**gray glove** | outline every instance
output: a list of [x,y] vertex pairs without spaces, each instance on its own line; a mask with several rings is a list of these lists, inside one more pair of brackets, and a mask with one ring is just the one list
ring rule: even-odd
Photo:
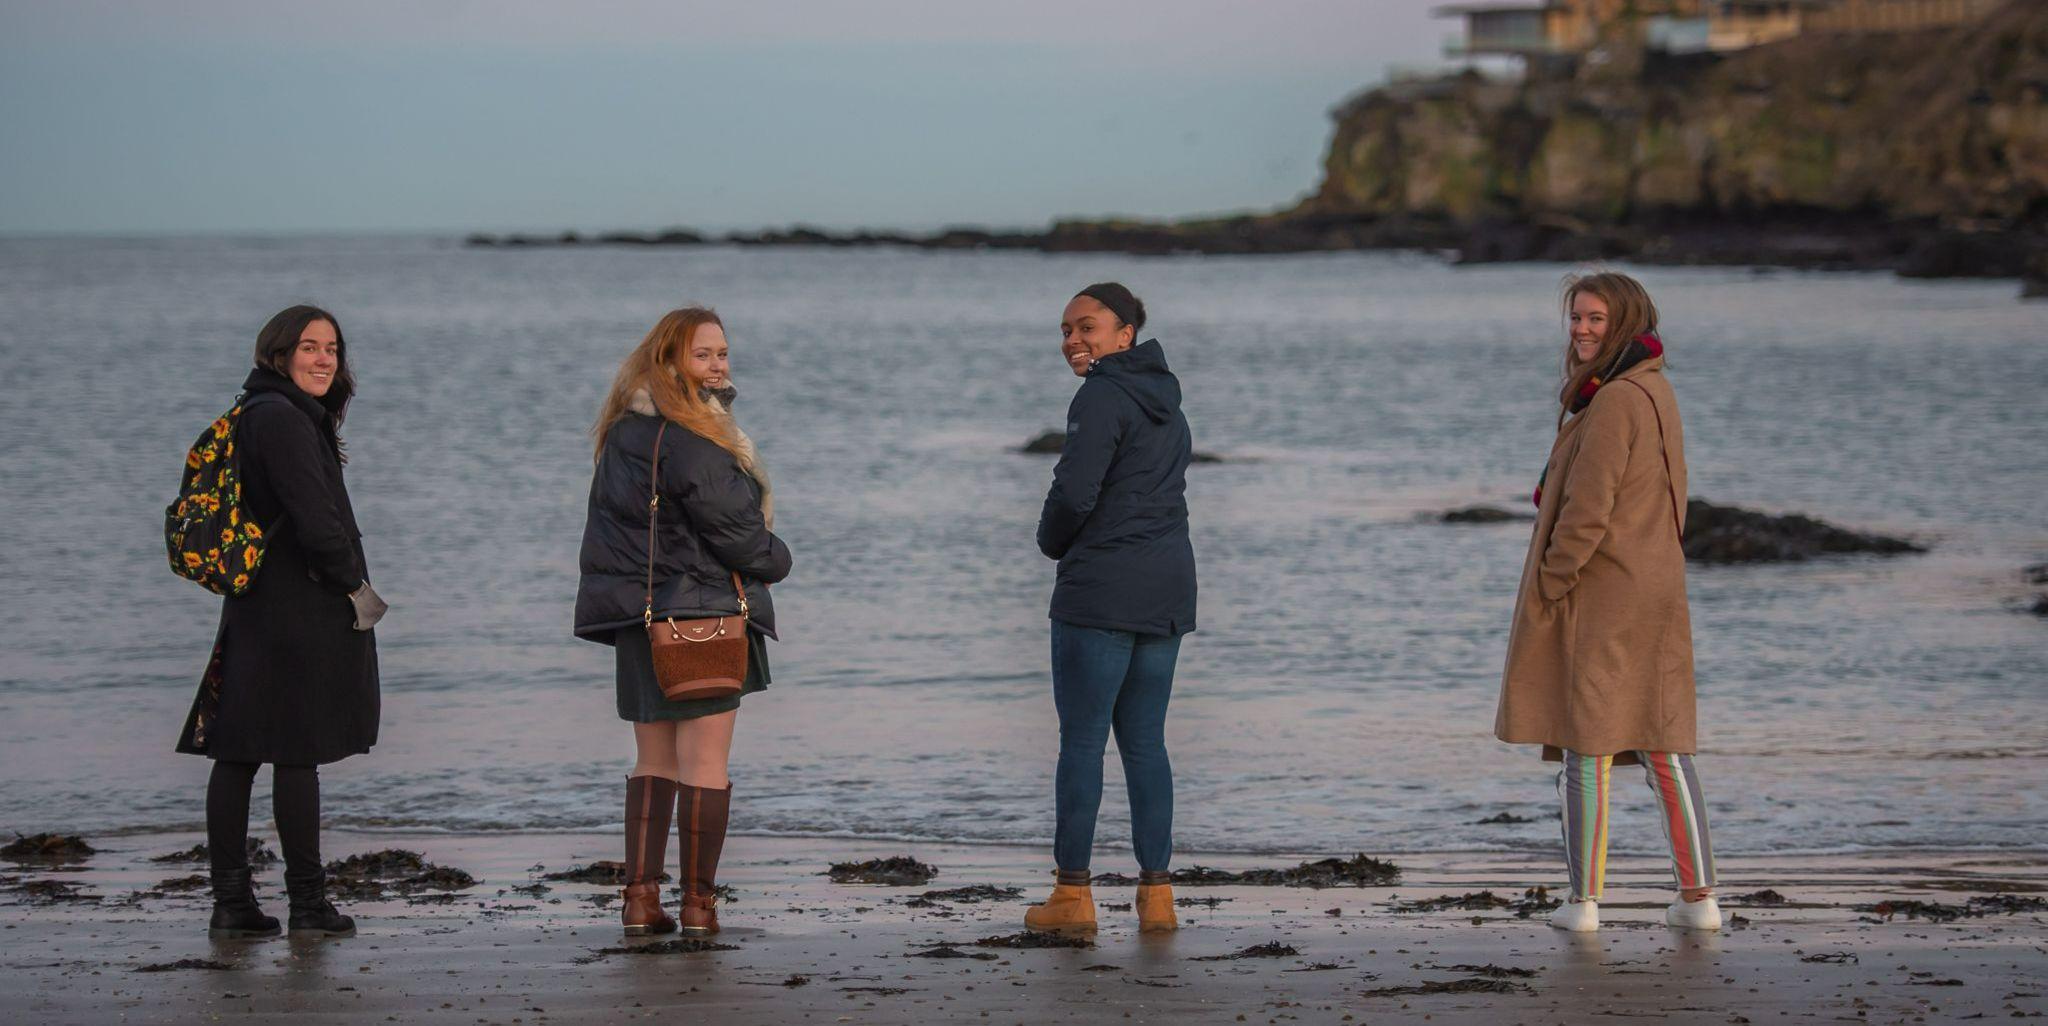
[[355,611],[355,620],[353,626],[356,631],[367,631],[372,629],[382,618],[388,610],[388,605],[374,590],[366,578],[362,585],[348,597]]

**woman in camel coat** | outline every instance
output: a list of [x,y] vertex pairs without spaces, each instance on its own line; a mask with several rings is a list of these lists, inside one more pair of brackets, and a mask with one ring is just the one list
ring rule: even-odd
[[1510,634],[1495,731],[1501,741],[1543,745],[1545,757],[1565,763],[1559,779],[1571,896],[1551,922],[1563,930],[1596,930],[1606,851],[1608,772],[1614,764],[1642,764],[1661,805],[1680,895],[1666,915],[1671,926],[1717,929],[1721,918],[1711,895],[1714,873],[1702,797],[1692,757],[1696,747],[1694,674],[1682,545],[1687,483],[1682,430],[1674,390],[1666,378],[1654,304],[1641,285],[1625,275],[1604,273],[1574,279],[1566,285],[1565,306],[1570,328],[1558,433],[1536,498],[1539,514],[1526,560]]

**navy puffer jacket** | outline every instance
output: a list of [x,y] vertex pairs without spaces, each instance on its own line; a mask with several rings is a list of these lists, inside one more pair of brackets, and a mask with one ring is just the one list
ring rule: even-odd
[[1059,562],[1049,618],[1071,624],[1157,635],[1178,635],[1195,629],[1197,587],[1185,492],[1185,472],[1191,460],[1191,433],[1180,408],[1181,390],[1156,339],[1103,358],[1092,367],[1069,407],[1066,439],[1036,533],[1040,550]]
[[[761,508],[761,488],[730,452],[679,425],[669,424],[661,439],[658,551],[654,575],[654,612],[657,617],[694,618],[737,614],[739,606],[729,572],[738,571],[747,588],[751,627],[775,638],[774,610],[766,585],[782,581],[791,570],[791,555],[783,542],[768,530]],[[629,412],[607,434],[593,478],[579,563],[581,573],[575,611],[575,635],[608,644],[618,628],[640,625],[644,606],[651,462],[661,417]]]

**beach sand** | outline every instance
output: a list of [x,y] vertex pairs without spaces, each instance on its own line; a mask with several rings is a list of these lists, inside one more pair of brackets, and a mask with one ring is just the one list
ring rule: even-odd
[[[1182,886],[1179,933],[1139,936],[1127,888],[1097,885],[1102,927],[1090,949],[1008,949],[973,942],[1019,932],[1024,905],[1048,887],[1048,853],[1038,849],[804,838],[733,837],[722,876],[735,894],[721,909],[725,950],[680,952],[620,937],[614,887],[541,880],[541,874],[618,856],[619,839],[597,834],[407,835],[331,832],[325,840],[329,858],[399,847],[475,875],[477,886],[460,892],[339,902],[360,924],[354,939],[209,942],[207,893],[174,889],[205,866],[149,861],[198,841],[192,834],[89,838],[99,852],[78,864],[0,863],[0,1019],[10,1023],[304,1022],[571,1023],[1247,1022],[1252,1023],[1551,1023],[1622,1020],[1716,1023],[1832,1021],[1906,1023],[2037,1017],[2048,1011],[2048,915],[2036,901],[2048,887],[2048,853],[1913,853],[1724,859],[1720,892],[1734,923],[1720,934],[1681,933],[1662,925],[1669,870],[1661,859],[1615,858],[1601,933],[1568,936],[1506,908],[1397,911],[1394,903],[1484,891],[1515,900],[1536,884],[1561,885],[1562,871],[1549,855],[1443,854],[1396,856],[1402,880],[1391,887]],[[822,874],[832,862],[908,854],[939,869],[930,883],[913,887],[835,884]],[[1855,909],[1882,901],[1917,900],[1955,908],[2002,893],[2029,907],[1940,922]],[[1024,899],[910,903],[924,892],[978,884],[1024,888]],[[1317,856],[1211,856],[1184,852],[1177,866],[1286,867]],[[285,915],[279,866],[259,874],[265,911]],[[1766,908],[1731,897],[1768,888],[1787,900]],[[1210,960],[1271,943],[1295,953]],[[914,955],[942,944],[969,958]],[[1097,871],[1135,871],[1106,854]]]

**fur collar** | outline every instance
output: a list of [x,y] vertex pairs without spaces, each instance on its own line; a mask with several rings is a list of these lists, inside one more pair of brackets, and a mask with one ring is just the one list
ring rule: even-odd
[[[737,450],[735,455],[741,467],[759,486],[761,493],[761,507],[766,526],[772,531],[774,523],[773,491],[769,477],[759,458],[755,445],[735,421],[733,427]],[[653,403],[650,392],[644,388],[635,388],[628,397],[627,408],[634,413],[649,416],[660,416],[659,411]],[[715,396],[707,400],[727,416],[731,417],[731,410]]]

